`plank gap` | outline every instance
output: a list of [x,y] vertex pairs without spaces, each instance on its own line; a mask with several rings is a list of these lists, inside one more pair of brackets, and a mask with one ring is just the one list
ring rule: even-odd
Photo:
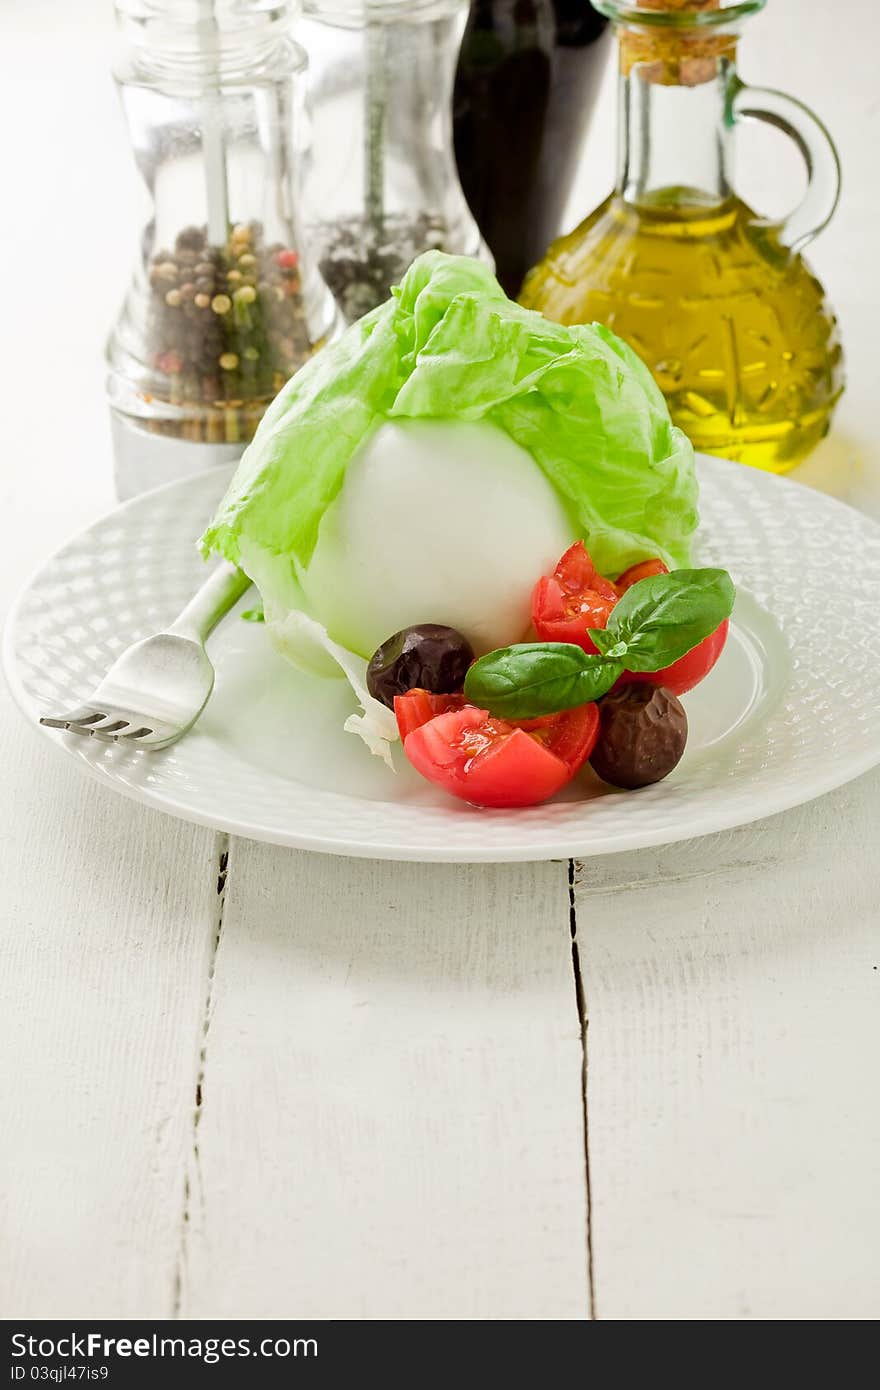
[[202,1117],[208,1045],[214,998],[214,990],[217,962],[222,933],[229,868],[230,838],[229,833],[221,832],[216,836],[217,900],[214,934],[208,963],[203,1006],[192,1119],[191,1138],[187,1167],[184,1177],[179,1248],[173,1288],[172,1319],[179,1319],[181,1315],[183,1292],[183,1281],[188,1255],[188,1240],[191,1221],[194,1178],[198,1183],[199,1192],[203,1192],[199,1146],[199,1129]]
[[461,1318],[589,1318],[580,1030],[573,1027],[567,855],[554,865],[426,865],[325,857],[234,838],[214,989],[200,1124],[181,1274],[181,1318],[325,1316]]
[[575,887],[575,860],[569,859],[568,866],[569,919],[571,942],[571,952],[582,1053],[581,1072],[581,1089],[586,1198],[586,1244],[589,1315],[591,1320],[597,1320],[592,1233],[592,1215],[587,1080],[588,1072],[587,1037],[588,1022],[577,938],[577,909]]
[[875,1175],[880,1157],[877,1111],[864,1101],[874,1091],[877,1013],[871,967],[877,960],[878,889],[875,804],[880,785],[876,773],[779,817],[689,841],[600,857],[574,867],[579,946],[589,1020],[589,1096],[592,1234],[596,1264],[602,1267],[599,1315],[614,1320],[850,1319],[876,1316],[878,1202]]

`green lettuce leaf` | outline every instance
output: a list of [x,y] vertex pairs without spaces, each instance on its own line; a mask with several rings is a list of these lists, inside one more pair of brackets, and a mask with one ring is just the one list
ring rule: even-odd
[[509,301],[488,269],[478,261],[431,251],[416,260],[388,301],[347,330],[338,341],[324,348],[285,385],[267,412],[200,544],[206,553],[213,550],[238,564],[245,541],[306,567],[314,549],[322,517],[341,488],[348,463],[365,437],[384,419],[403,416],[490,420],[530,452],[576,520],[598,570],[613,576],[639,559],[660,555],[672,568],[689,564],[689,541],[697,523],[697,492],[691,444],[671,422],[663,398],[645,366],[627,346],[601,325],[563,327]]

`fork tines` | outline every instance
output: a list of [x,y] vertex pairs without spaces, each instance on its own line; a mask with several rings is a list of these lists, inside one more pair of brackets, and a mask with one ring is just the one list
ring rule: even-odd
[[153,728],[143,725],[135,726],[132,721],[121,717],[118,712],[104,712],[86,707],[65,715],[41,717],[40,724],[51,728],[62,729],[73,733],[98,737],[108,741],[137,740],[153,734]]

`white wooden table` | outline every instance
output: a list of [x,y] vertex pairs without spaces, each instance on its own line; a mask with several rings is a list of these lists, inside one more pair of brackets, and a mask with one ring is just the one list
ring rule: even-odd
[[[878,1314],[880,1115],[876,1102],[880,776],[872,775],[801,810],[691,843],[577,863],[464,868],[340,861],[226,838],[133,805],[90,783],[21,721],[4,690],[0,787],[3,910],[0,947],[0,1315],[8,1317],[227,1317],[731,1319],[860,1319]],[[109,5],[38,0],[0,11],[4,148],[2,574],[5,603],[24,573],[112,502],[111,460],[102,395],[101,348],[136,240],[127,147],[108,79]],[[880,516],[876,237],[880,116],[873,62],[880,21],[872,0],[773,0],[743,44],[746,75],[801,95],[826,114],[841,147],[847,184],[838,217],[811,253],[842,317],[851,382],[833,433],[799,476]],[[780,212],[798,190],[797,157],[765,130],[742,141],[754,165],[743,187],[758,206]],[[609,89],[591,138],[571,216],[595,203],[611,177],[613,108]]]

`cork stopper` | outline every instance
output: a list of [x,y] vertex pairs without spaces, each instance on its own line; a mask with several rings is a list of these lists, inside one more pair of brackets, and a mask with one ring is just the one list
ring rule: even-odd
[[668,26],[655,22],[643,28],[630,21],[621,26],[619,34],[621,72],[628,76],[635,67],[640,80],[661,85],[696,86],[715,79],[722,58],[734,58],[737,39],[736,32],[718,32],[716,28],[686,27],[686,16],[692,12],[695,16],[722,9],[721,0],[639,0],[638,8],[675,16],[675,23]]

